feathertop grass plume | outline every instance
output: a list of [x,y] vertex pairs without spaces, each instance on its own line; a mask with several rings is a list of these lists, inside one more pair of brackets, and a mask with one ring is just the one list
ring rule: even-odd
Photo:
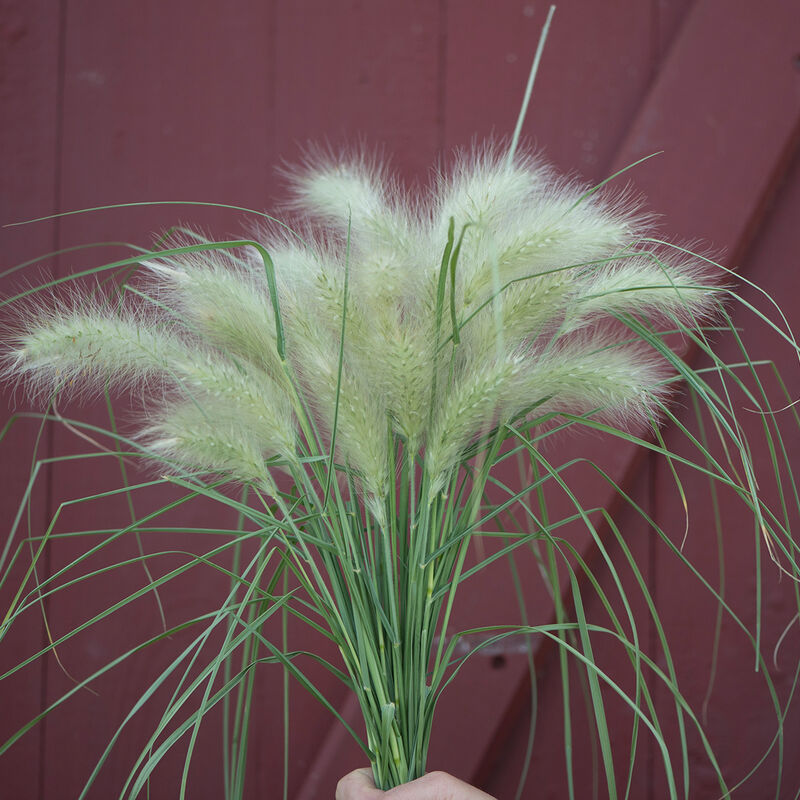
[[[626,195],[606,196],[559,177],[536,157],[522,153],[509,162],[497,147],[488,146],[458,157],[450,175],[438,177],[427,196],[411,199],[383,167],[365,156],[315,161],[290,176],[303,239],[263,230],[264,246],[271,255],[289,358],[285,365],[278,356],[273,300],[263,263],[250,252],[209,251],[200,244],[185,254],[145,259],[148,291],[132,311],[90,301],[29,313],[5,359],[7,375],[26,382],[36,394],[94,383],[159,386],[162,396],[143,441],[179,463],[249,481],[266,469],[257,463],[277,454],[286,464],[325,442],[299,441],[312,430],[332,442],[370,497],[385,498],[394,476],[392,436],[424,454],[434,493],[445,486],[468,446],[483,430],[513,420],[527,409],[597,413],[624,424],[650,418],[663,394],[664,364],[657,351],[629,343],[630,331],[617,320],[630,316],[692,325],[712,314],[718,289],[695,259],[670,257],[645,242],[646,219]],[[239,455],[212,456],[213,440],[224,434]],[[298,426],[298,419],[311,413],[312,426]]]

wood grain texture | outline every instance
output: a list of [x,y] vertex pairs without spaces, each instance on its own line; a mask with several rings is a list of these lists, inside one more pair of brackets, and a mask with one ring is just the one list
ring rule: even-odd
[[[794,796],[800,783],[800,765],[794,756],[800,739],[800,715],[796,706],[789,704],[783,732],[783,756],[775,739],[778,725],[768,686],[756,668],[753,644],[730,615],[723,617],[719,645],[718,668],[712,681],[710,676],[716,609],[713,597],[699,589],[674,554],[661,545],[654,580],[657,603],[667,634],[671,639],[681,687],[692,707],[700,711],[707,702],[705,728],[723,771],[732,784],[759,769],[734,796],[752,800],[756,798]],[[722,587],[726,603],[753,635],[760,626],[760,650],[774,681],[775,698],[782,709],[788,708],[800,656],[795,586],[772,562],[762,539],[734,498],[720,495],[724,556],[721,569],[716,549],[713,514],[705,481],[696,478],[686,483],[692,525],[683,552],[715,589]],[[785,175],[769,214],[741,266],[741,272],[776,299],[796,296],[796,255],[800,241],[797,224],[800,213],[800,158],[796,157]],[[777,344],[770,331],[742,312],[734,318],[748,331],[747,344],[752,354],[772,360],[786,379],[789,395],[795,399],[800,391],[795,354]],[[674,542],[679,542],[683,525],[669,480],[660,464],[654,489],[659,502],[655,517]],[[698,738],[691,739],[693,789],[699,797],[716,791],[713,776],[700,765]],[[786,438],[787,454],[796,477],[800,443],[796,428]],[[756,414],[743,415],[744,430],[754,438],[761,435],[761,421]],[[774,482],[764,481],[760,488],[772,508],[781,507]],[[739,355],[735,343],[727,340],[717,343],[721,357],[734,361]],[[770,474],[769,453],[760,449],[753,454],[756,467],[764,475]],[[800,320],[797,303],[784,304],[789,324],[796,330]],[[746,300],[765,310],[765,299],[758,291],[742,288]],[[667,797],[657,771],[652,788],[652,798]],[[757,598],[756,577],[759,572],[763,581],[763,597]],[[776,389],[766,369],[761,372],[768,388]],[[681,416],[690,427],[696,429],[689,412]],[[666,443],[680,448],[673,435]],[[770,750],[768,756],[759,767],[759,758]],[[795,530],[797,522],[793,514],[789,520]],[[783,776],[777,782],[782,759]],[[776,651],[782,633],[787,635]],[[668,699],[659,697],[662,709]],[[667,730],[674,739],[674,727]]]
[[[2,0],[0,92],[10,124],[0,126],[0,143],[14,165],[3,174],[2,222],[107,203],[158,200],[201,200],[272,209],[286,196],[274,166],[297,161],[312,143],[337,152],[358,142],[389,156],[403,181],[425,183],[434,164],[449,164],[453,149],[490,135],[502,138],[512,130],[545,8],[538,3],[477,0],[389,3],[362,0],[241,2],[234,7],[184,0],[99,3]],[[800,23],[795,2],[776,0],[765,7],[719,0],[593,3],[565,0],[558,7],[524,132],[530,144],[561,169],[595,182],[656,149],[665,152],[625,176],[663,217],[665,234],[705,242],[784,299],[796,290],[798,168],[787,170],[800,125],[800,75],[795,62]],[[513,796],[525,751],[530,703],[526,654],[519,644],[473,658],[443,697],[434,729],[430,766],[481,782],[500,797]],[[97,696],[83,691],[0,760],[0,779],[13,797],[51,799],[77,796],[104,746],[141,693],[189,640],[181,636],[119,666],[95,686]],[[189,222],[219,237],[238,233],[247,220],[242,213],[190,206],[136,208],[77,216],[2,233],[7,264],[58,246],[109,240],[148,244],[152,235],[177,222]],[[714,610],[687,585],[675,559],[625,513],[619,519],[654,586],[692,702],[703,703],[710,657],[707,646]],[[771,722],[751,677],[739,634],[724,628],[719,677],[709,707],[709,724],[727,768],[739,776],[768,737]],[[323,707],[293,686],[291,704],[289,797],[331,797],[337,779],[364,758]],[[155,597],[148,595],[58,650],[64,668],[80,679],[161,628]],[[542,648],[537,662],[540,716],[527,797],[564,797],[560,683],[552,648]],[[282,788],[281,670],[266,666],[259,676],[248,797],[280,797]],[[65,590],[48,608],[53,634],[58,636],[146,582],[138,565]],[[517,621],[519,612],[507,571],[501,563],[463,585],[454,627]],[[13,683],[1,683],[3,732],[24,722],[38,709],[44,669],[47,700],[55,700],[75,684],[51,657]],[[36,505],[35,529],[62,501],[121,485],[119,467],[112,459],[56,466],[51,496]],[[162,692],[131,722],[88,797],[114,797],[169,698]],[[218,573],[198,571],[161,593],[169,625],[211,609],[227,589]],[[220,716],[212,715],[202,729],[188,787],[191,798],[221,797]],[[667,531],[683,531],[667,475],[645,460],[629,478],[643,507],[652,508]],[[33,429],[21,429],[2,445],[2,520],[12,517],[27,471],[17,454],[29,452]],[[751,620],[754,540],[731,532],[729,585],[741,614]],[[101,499],[65,509],[58,531],[126,525],[126,503]],[[146,536],[145,552],[174,551],[150,562],[157,575],[213,544],[208,536]],[[549,622],[553,610],[532,558],[519,558],[529,619]],[[663,788],[652,742],[642,741],[631,796],[659,798]],[[774,643],[788,612],[787,590],[765,564],[766,606],[778,625],[765,629],[765,652]],[[184,758],[180,746],[155,772],[150,797],[175,798]],[[593,777],[584,721],[577,698],[575,722],[582,766],[577,797],[591,796]],[[168,518],[189,525],[233,524],[229,514],[197,504]],[[112,248],[89,255],[67,255],[49,266],[61,276],[125,251]],[[40,617],[33,613],[31,629],[14,631],[13,660],[41,642]],[[587,504],[608,502],[608,489],[592,475],[573,473]],[[321,671],[310,673],[345,715],[357,716],[343,690]],[[86,541],[61,541],[50,550],[54,571],[84,551]],[[89,449],[69,431],[53,428],[54,453],[61,456]],[[623,765],[631,725],[627,711],[610,706]],[[714,581],[713,548],[700,535],[689,540],[693,555]],[[631,470],[631,451],[616,447],[605,462],[620,479]],[[172,495],[163,490],[135,494],[136,512],[159,507]],[[103,404],[61,411],[102,425],[108,420]],[[290,645],[331,651],[301,628],[290,628]],[[775,761],[767,762],[745,797],[761,798]],[[135,558],[138,546],[129,536],[106,557]],[[692,518],[701,530],[708,526],[702,486],[690,486],[702,510]],[[610,646],[602,655],[626,680],[622,653]],[[710,792],[694,749],[691,785]],[[788,721],[787,754],[800,738],[796,714]],[[584,441],[564,443],[564,455],[587,453]],[[796,641],[786,639],[786,664],[797,663]],[[587,535],[578,531],[573,542],[593,558]],[[569,504],[555,496],[553,514],[569,514]],[[778,693],[786,697],[788,670],[780,673]],[[596,457],[607,446],[595,441],[587,452]],[[784,784],[793,790],[800,777],[790,771]],[[653,631],[644,624],[640,634],[652,644]],[[730,735],[732,725],[753,735]]]
[[[35,2],[4,0],[0,5],[0,103],[3,119],[0,129],[0,148],[4,164],[0,181],[0,226],[57,211],[60,71],[59,56],[59,3],[48,0]],[[24,496],[32,466],[39,427],[38,420],[16,418],[0,442],[0,553],[8,546],[7,558],[19,557],[7,583],[15,587],[22,582],[31,559],[27,536],[40,536],[48,515],[49,468],[44,468],[32,492],[28,509],[14,538],[9,541],[10,528]],[[41,659],[0,683],[0,737],[3,741],[37,714],[41,707],[46,669]],[[0,762],[0,785],[8,797],[40,798],[42,774],[40,757],[45,727],[40,727],[15,744]],[[0,272],[56,248],[57,226],[51,222],[36,226],[0,228]],[[34,605],[0,644],[0,675],[19,664],[46,645],[40,607]],[[28,410],[22,393],[3,387],[0,417],[4,426],[14,413]],[[4,297],[16,291],[15,275],[0,279],[0,295]],[[47,458],[52,452],[50,438],[46,433],[39,444],[38,458]],[[0,607],[4,616],[12,596],[4,588]]]
[[[136,2],[107,4],[68,2],[65,23],[65,76],[61,208],[67,210],[128,201],[191,200],[227,202],[261,209],[272,189],[272,123],[269,106],[273,75],[272,66],[270,9],[258,3],[241,16],[213,4]],[[147,686],[189,644],[186,634],[129,659],[93,685],[97,695],[82,692],[47,722],[44,797],[77,796],[113,734]],[[61,246],[96,241],[128,241],[147,247],[153,235],[180,221],[189,221],[220,238],[239,231],[244,215],[205,208],[167,206],[92,213],[62,220]],[[66,670],[81,680],[130,648],[161,631],[161,622],[155,597],[150,593],[64,645],[59,652]],[[50,622],[60,635],[147,583],[139,563],[80,584],[60,594]],[[114,797],[155,727],[175,681],[129,722],[88,797]],[[160,593],[168,626],[213,609],[228,584],[216,571],[199,569]],[[122,486],[122,474],[114,458],[62,464],[54,475],[55,503]],[[212,715],[201,730],[188,791],[220,795],[222,766],[218,716]],[[59,531],[125,526],[130,520],[125,497],[87,502],[64,510]],[[154,558],[151,564],[156,576],[186,560],[180,553],[202,552],[212,546],[208,538],[187,535],[168,538],[150,534],[143,539],[144,552],[174,551],[176,555]],[[183,764],[185,742],[163,761],[151,784],[152,797],[175,797]],[[182,525],[203,527],[234,524],[232,514],[194,504],[180,515]],[[123,247],[61,259],[61,275],[128,254]],[[67,565],[85,550],[89,539],[61,542],[52,549],[53,569]],[[92,449],[66,429],[57,429],[55,444],[59,456]],[[160,507],[173,492],[136,492],[132,501],[138,514]],[[73,686],[71,678],[53,664],[48,681],[48,700],[56,699]],[[102,403],[61,411],[107,427],[109,418]],[[103,556],[110,561],[137,557],[136,539],[126,536]],[[121,397],[120,425],[131,431],[129,406],[137,407],[137,400]],[[132,482],[153,478],[151,471],[129,473]],[[267,699],[270,705],[281,702],[279,684]],[[99,559],[72,570],[70,576],[99,565]],[[278,770],[281,756],[276,752],[267,766]]]
[[[609,170],[613,172],[652,152],[664,150],[663,154],[636,168],[626,176],[648,198],[650,206],[662,213],[664,234],[711,242],[727,263],[735,267],[757,231],[772,200],[777,182],[785,176],[787,161],[796,147],[800,110],[797,75],[792,69],[792,53],[798,29],[797,9],[789,4],[774,5],[769,15],[758,15],[752,7],[736,9],[721,3],[697,3],[685,19]],[[681,655],[693,654],[695,663],[691,693],[702,695],[710,668],[710,651],[687,645]],[[699,603],[699,588],[689,589],[674,570],[666,580],[658,574],[667,555],[661,552],[652,579],[657,586],[681,587],[685,605]],[[680,507],[667,491],[670,475],[662,475],[655,495],[683,519]],[[765,735],[755,733],[746,746],[744,734],[736,736],[742,752],[749,747],[751,760],[759,753]],[[709,630],[698,622],[692,637],[695,644],[709,642]],[[752,563],[753,556],[735,544],[739,567]],[[768,783],[754,784],[753,798],[768,790]],[[697,762],[701,755],[693,750],[692,770],[703,771]],[[633,456],[619,449],[621,467]],[[697,498],[700,509],[708,512],[709,504]],[[674,529],[683,531],[683,521],[673,520]],[[563,787],[550,790],[556,798]],[[687,639],[676,629],[679,642]],[[526,678],[520,678],[519,687],[526,686]],[[751,598],[752,585],[744,593]],[[699,530],[709,530],[701,521]]]

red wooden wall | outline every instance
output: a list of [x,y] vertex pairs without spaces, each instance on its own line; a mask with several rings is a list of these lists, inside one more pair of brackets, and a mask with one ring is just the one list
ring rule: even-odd
[[[546,8],[540,3],[479,0],[272,0],[268,2],[0,0],[0,73],[3,224],[63,211],[128,201],[199,200],[270,210],[283,192],[273,167],[296,160],[306,142],[329,142],[334,148],[360,140],[383,150],[406,180],[422,182],[458,146],[511,131]],[[727,0],[565,0],[559,3],[524,133],[559,168],[595,182],[646,154],[664,151],[628,175],[662,217],[664,235],[700,242],[778,297],[794,324],[799,322],[800,164],[794,154],[800,127],[800,7],[795,0],[755,3]],[[147,683],[177,655],[180,637],[123,663],[88,691],[80,692],[0,758],[0,797],[45,799],[76,797],[110,737]],[[445,697],[434,732],[430,766],[449,770],[503,798],[513,796],[524,758],[530,702],[526,655],[511,649],[475,659]],[[150,594],[58,649],[59,658],[42,658],[0,684],[0,740],[85,677],[161,627],[156,603]],[[622,512],[619,521],[640,561],[672,642],[682,689],[699,712],[709,680],[716,607],[698,583],[639,522]],[[776,724],[745,637],[725,621],[707,719],[708,734],[732,785],[749,771],[769,744]],[[143,207],[81,215],[1,231],[4,268],[51,250],[94,241],[149,243],[150,234],[182,220],[222,236],[239,231],[245,215],[206,207]],[[297,689],[291,695],[290,798],[331,798],[337,777],[363,761],[327,713]],[[523,797],[565,798],[560,681],[552,647],[537,651],[538,717],[534,757]],[[248,797],[280,797],[282,764],[281,673],[266,667],[259,688]],[[39,533],[62,501],[121,485],[114,461],[48,464],[35,487],[28,529]],[[684,514],[665,466],[620,448],[610,455],[610,466],[676,542],[683,538]],[[94,578],[44,603],[50,634],[55,638],[143,583],[141,567]],[[754,533],[735,518],[725,517],[727,600],[754,627]],[[464,627],[519,618],[506,574],[489,570],[465,585],[457,621]],[[24,418],[0,444],[3,527],[13,519],[27,480],[38,421]],[[162,596],[169,625],[213,607],[225,584],[209,570],[177,583]],[[689,484],[691,533],[686,553],[715,586],[719,576],[706,486]],[[135,718],[88,796],[114,797],[155,721],[144,713]],[[765,655],[796,612],[791,581],[779,578],[763,552]],[[214,717],[203,728],[190,782],[190,798],[221,797],[221,747]],[[125,502],[104,500],[65,509],[60,531],[121,526],[129,519]],[[18,662],[48,641],[41,613],[32,613],[0,646],[0,670]],[[653,743],[643,740],[630,796],[653,799],[667,796]],[[786,720],[786,752],[781,797],[793,797],[800,786],[800,713],[792,706]],[[800,653],[800,632],[795,624],[785,639],[775,677],[778,695],[785,703]],[[531,621],[548,622],[554,612],[532,564],[521,560]],[[576,703],[576,797],[592,797],[591,754]],[[48,427],[39,443],[40,458],[84,451],[85,444],[64,428]],[[757,799],[775,796],[775,755],[733,796]],[[782,359],[794,398],[800,395],[800,374],[763,330],[754,332],[756,356]],[[690,740],[692,797],[717,796],[697,741]],[[179,752],[155,774],[150,797],[174,798],[183,760]],[[59,276],[98,263],[102,255],[71,253],[50,259],[39,273]],[[185,535],[143,541],[147,550],[195,551],[210,547],[208,537]],[[45,570],[55,571],[77,555],[86,542],[62,539],[49,548]],[[207,528],[219,512],[195,505],[174,519]],[[630,716],[612,707],[624,766]],[[315,674],[347,715],[353,709],[338,687]],[[136,498],[138,514],[166,500],[160,492]],[[105,410],[94,406],[69,411],[102,425]],[[135,558],[136,542],[123,539],[110,557]],[[178,554],[152,562],[157,575],[181,561]],[[787,441],[791,456],[800,464],[800,439]],[[609,647],[608,664],[625,662]]]

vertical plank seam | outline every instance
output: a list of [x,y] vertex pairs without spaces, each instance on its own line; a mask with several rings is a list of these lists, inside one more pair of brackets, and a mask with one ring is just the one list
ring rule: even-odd
[[[65,93],[67,0],[58,0],[58,26],[56,79],[54,155],[54,168],[52,192],[52,214],[61,212],[63,171],[63,148]],[[37,797],[41,800],[45,800],[45,779],[48,717],[44,716],[39,727],[39,761]],[[54,466],[52,462],[47,465],[44,478],[45,512],[44,523],[47,527],[55,512]],[[42,660],[40,679],[40,706],[43,710],[47,705],[49,674],[49,657]],[[53,426],[48,424],[45,441],[45,451],[48,458],[53,458],[55,450],[55,439]],[[61,243],[61,220],[57,217],[53,220],[52,249],[57,252]],[[52,569],[51,551],[49,547],[45,554],[44,573],[48,578]],[[47,629],[42,622],[42,649],[48,646]],[[43,599],[43,612],[48,615],[50,604],[49,599]],[[59,272],[60,260],[56,255],[54,262],[56,277]]]

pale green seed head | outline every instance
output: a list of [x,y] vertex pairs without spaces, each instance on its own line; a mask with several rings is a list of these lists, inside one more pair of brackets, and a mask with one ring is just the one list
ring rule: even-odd
[[[148,433],[152,447],[178,463],[262,482],[263,461],[274,456],[298,470],[296,415],[309,408],[324,441],[300,443],[309,451],[328,448],[335,437],[337,460],[352,467],[375,514],[394,481],[392,435],[421,450],[435,490],[445,487],[470,443],[490,426],[509,421],[537,404],[537,412],[597,413],[619,424],[641,424],[652,417],[664,393],[665,368],[656,350],[620,344],[632,334],[613,319],[628,315],[693,326],[712,315],[718,291],[695,261],[667,259],[641,238],[646,221],[626,196],[611,198],[558,178],[538,160],[522,155],[509,164],[504,153],[490,147],[459,158],[450,176],[441,177],[427,194],[411,198],[376,160],[361,156],[336,161],[320,159],[292,177],[302,237],[265,231],[260,235],[275,264],[277,298],[271,298],[263,263],[250,253],[199,252],[147,262],[155,304],[121,312],[91,304],[33,316],[6,358],[7,372],[43,391],[88,381],[159,387]],[[438,296],[441,260],[451,222],[462,246]],[[286,362],[280,359],[273,301],[278,300],[285,339]]]

